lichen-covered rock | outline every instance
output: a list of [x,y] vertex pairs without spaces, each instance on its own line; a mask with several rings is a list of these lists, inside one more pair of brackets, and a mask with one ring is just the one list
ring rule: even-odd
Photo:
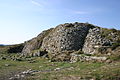
[[67,51],[76,50],[74,51],[81,49],[82,49],[84,43],[85,37],[86,37],[89,30],[89,29],[94,27],[93,25],[86,23],[81,23],[75,22],[77,23],[67,23],[58,25],[57,27],[53,29],[54,28],[44,31],[36,37],[26,42],[24,47],[22,51],[22,53],[27,54],[31,53],[33,50],[40,49],[48,51],[50,53],[58,53],[63,51]]
[[40,48],[42,44],[44,38],[50,33],[53,28],[50,29],[45,31],[44,31],[41,33],[36,37],[26,42],[25,41],[25,45],[22,51],[23,54],[28,54],[32,52],[32,51]]
[[102,28],[88,23],[80,23],[77,22],[73,23],[69,23],[61,24],[54,28],[52,28],[48,30],[44,31],[36,37],[24,43],[25,45],[22,51],[22,52],[24,55],[31,54],[33,56],[40,56],[45,54],[43,53],[41,53],[41,49],[44,53],[45,50],[45,53],[50,59],[55,60],[68,61],[70,58],[71,57],[70,54],[75,52],[77,53],[82,52],[84,54],[95,54],[100,53],[100,50],[102,50],[101,52],[102,54],[106,53],[106,54],[111,52],[111,50],[113,50],[119,46],[120,46],[120,32],[119,30],[111,29]]
[[99,27],[95,27],[97,28],[90,29],[85,41],[84,46],[82,50],[84,51],[84,53],[88,54],[92,54],[96,53],[96,49],[97,50],[96,48],[102,47],[101,46],[105,44],[111,45],[109,44],[111,44],[110,41],[104,38],[103,39],[101,35],[100,28]]
[[85,37],[86,37],[88,32],[91,27],[89,26],[87,25],[89,24],[77,23],[73,23],[75,24],[69,23],[71,24],[67,23],[66,24],[62,24],[57,26],[50,34],[43,39],[43,42],[41,48],[44,49],[50,53],[55,53],[64,51],[68,51],[75,50],[75,51],[81,49],[82,49],[84,43]]
[[102,62],[107,60],[107,57],[102,57],[90,56],[85,55],[81,54],[71,54],[71,57],[70,62],[73,63],[79,61],[83,62],[84,61],[95,61]]
[[116,30],[116,31],[111,30],[113,29],[108,29],[97,27],[94,28],[89,30],[89,32],[86,37],[83,49],[82,49],[84,53],[89,54],[93,54],[98,53],[98,50],[102,48],[113,47],[113,43],[117,43],[117,45],[119,40],[120,42],[119,37],[120,39],[120,32]]

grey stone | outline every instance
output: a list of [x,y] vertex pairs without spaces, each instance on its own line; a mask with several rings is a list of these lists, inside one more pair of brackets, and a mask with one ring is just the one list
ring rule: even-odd
[[6,67],[10,66],[10,64],[5,64]]
[[108,60],[107,59],[107,57],[100,57],[92,56],[88,56],[84,55],[84,56],[80,54],[81,55],[76,54],[72,54],[71,56],[70,63],[72,63],[80,61],[82,62],[83,61],[98,61],[99,62]]
[[[26,56],[31,54],[32,52],[32,56],[42,56],[47,54],[48,52],[52,58],[55,58],[62,54],[63,52],[72,51],[76,51],[80,50],[84,52],[84,54],[95,54],[99,53],[99,49],[102,48],[103,48],[102,54],[103,53],[104,53],[107,47],[111,47],[112,45],[112,43],[116,43],[115,41],[119,40],[120,36],[119,31],[113,32],[111,31],[113,30],[103,28],[87,23],[81,23],[75,22],[77,23],[69,23],[61,24],[52,29],[46,30],[41,33],[36,37],[26,42],[25,41],[25,45],[22,51],[23,54],[21,54]],[[45,54],[41,53],[41,50],[46,51]],[[82,59],[80,59],[81,61],[86,57],[82,57]],[[108,32],[110,33],[106,33],[106,29]],[[103,37],[103,33],[107,35],[105,35]],[[67,56],[69,56],[65,54],[67,53],[63,53]]]

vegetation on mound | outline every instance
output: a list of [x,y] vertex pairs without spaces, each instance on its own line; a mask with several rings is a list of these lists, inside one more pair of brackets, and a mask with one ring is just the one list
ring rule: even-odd
[[24,46],[23,42],[22,44],[10,45],[4,46],[0,46],[0,54],[3,53],[21,53],[22,50]]
[[[54,28],[50,28],[50,29],[43,31],[43,33],[46,33],[41,37],[41,34],[39,34],[37,40],[40,41],[44,39],[44,38],[50,34],[48,33],[51,33],[53,29],[54,31]],[[41,38],[39,38],[40,36]]]
[[[72,78],[73,80],[80,79],[88,79],[102,80],[100,79],[107,80],[119,80],[120,76],[120,70],[119,68],[120,64],[118,60],[119,59],[118,56],[115,55],[111,57],[112,60],[113,58],[115,62],[108,64],[109,63],[92,62],[78,62],[74,63],[62,62],[49,62],[49,60],[48,59],[44,59],[39,57],[20,57],[19,54],[8,54],[2,53],[1,55],[0,53],[0,57],[6,57],[6,60],[2,59],[1,61],[0,59],[0,79],[7,79],[12,76],[26,70],[32,69],[33,70],[38,70],[43,71],[43,72],[37,73],[35,73],[31,75],[25,77],[25,80],[56,80],[63,80]],[[18,58],[16,60],[13,60],[11,58],[16,59],[14,58]],[[20,60],[17,60],[19,57]],[[49,72],[44,72],[45,71],[47,71]],[[79,50],[78,53],[79,55]],[[81,55],[81,50],[80,53]],[[51,71],[48,70],[53,70]]]
[[[117,38],[116,41],[117,42],[119,42],[120,40],[120,30],[117,30],[113,28],[114,29],[101,28],[101,36],[106,38],[112,41],[113,39],[113,38]],[[113,36],[114,33],[114,37]]]
[[[40,80],[39,79],[55,80],[54,79],[54,77],[59,78],[60,76],[58,75],[60,75],[64,76],[62,77],[71,75],[75,76],[75,75],[79,76],[84,75],[84,76],[91,70],[99,67],[105,64],[99,63],[80,63],[80,62],[72,64],[71,63],[63,62],[50,62],[47,60],[40,58],[33,58],[32,59],[36,61],[32,63],[30,63],[30,62],[26,60],[27,61],[19,61],[21,62],[16,61],[2,60],[0,62],[0,70],[1,74],[0,72],[1,77],[0,78],[3,76],[3,77],[6,76],[10,76],[8,75],[12,73],[10,72],[14,73],[13,72],[26,70],[30,69],[35,70],[53,70],[57,68],[64,68],[60,71],[54,71],[39,73],[33,75],[28,77],[28,80],[30,80],[30,77],[32,80],[32,78]],[[5,64],[9,64],[9,66],[5,66]],[[31,58],[26,58],[29,59]],[[13,76],[12,74],[11,76]]]
[[[36,45],[31,47],[32,49],[30,55],[21,56],[21,52],[24,46],[24,44],[13,45],[7,46],[0,46],[0,80],[7,80],[17,74],[27,70],[32,70],[33,72],[31,75],[26,76],[24,77],[25,79],[23,80],[67,80],[65,79],[72,80],[70,79],[75,80],[85,79],[90,80],[90,79],[95,80],[120,80],[120,56],[119,52],[120,46],[120,31],[113,29],[111,29],[101,28],[101,36],[108,39],[114,42],[111,46],[103,46],[99,48],[98,47],[98,52],[95,53],[97,54],[86,54],[81,51],[82,50],[74,51],[67,51],[60,53],[48,53],[47,51],[40,49],[40,46],[44,38],[52,32],[53,31],[58,29],[55,28],[54,30],[53,28],[43,32],[43,34],[37,35],[39,36],[25,43],[26,44],[29,46],[34,44]],[[71,56],[71,54],[75,54],[75,56],[80,56],[82,59],[86,57],[94,57],[94,59],[98,57],[104,57],[106,58],[104,62],[92,61],[83,61],[70,62]],[[85,23],[80,23],[82,25],[86,25],[92,28],[96,26],[93,25],[88,23],[84,24]],[[70,24],[65,24],[67,28],[71,27],[74,25]],[[42,57],[46,54],[47,57],[45,58]],[[78,23],[74,23],[77,24],[79,24]],[[33,71],[38,71],[36,72]],[[38,44],[39,42],[39,46]]]
[[113,50],[120,46],[120,42],[115,42],[117,43],[113,43],[112,47],[112,51]]
[[[63,80],[70,79],[75,80],[84,79],[91,80],[89,79],[102,80],[119,80],[120,78],[120,64],[119,62],[120,56],[115,54],[110,56],[109,59],[113,61],[114,62],[109,63],[97,62],[78,62],[74,63],[62,62],[51,62],[49,61],[51,60],[38,57],[24,56],[21,57],[20,54],[16,54],[14,53],[10,54],[6,53],[0,53],[0,57],[5,58],[0,60],[0,79],[7,79],[17,74],[30,69],[34,71],[36,71],[38,70],[43,72],[34,73],[28,76],[26,76],[24,80],[56,80]],[[76,54],[84,55],[81,51],[77,51]],[[87,56],[91,56],[93,55],[89,55]]]
[[24,47],[24,44],[16,44],[18,45],[14,45],[10,46],[8,50],[7,49],[8,53],[21,53]]
[[114,54],[110,56],[109,57],[110,60],[113,61],[120,61],[120,53],[116,54]]

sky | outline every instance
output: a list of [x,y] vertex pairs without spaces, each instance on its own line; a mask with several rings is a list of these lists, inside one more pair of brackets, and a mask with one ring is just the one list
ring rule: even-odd
[[95,25],[102,27],[108,28],[112,28],[119,29],[120,31],[120,0],[0,0],[0,44],[18,44],[28,40],[34,37],[35,37],[44,30],[54,27],[60,24],[67,23],[80,22],[84,22],[82,23],[88,22]]

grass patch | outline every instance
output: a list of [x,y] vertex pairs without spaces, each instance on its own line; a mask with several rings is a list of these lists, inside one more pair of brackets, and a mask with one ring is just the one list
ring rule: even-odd
[[[23,60],[21,61],[16,61],[8,59],[8,55],[9,56],[12,57],[19,57],[19,55],[15,54],[0,54],[0,55],[5,56],[7,57],[7,59],[5,60],[0,60],[0,79],[8,79],[9,77],[21,72],[24,71],[31,69],[34,70],[42,70],[40,71],[52,70],[52,71],[36,73],[36,74],[26,77],[26,80],[62,80],[71,79],[76,80],[80,78],[81,79],[91,79],[102,80],[100,79],[107,80],[118,80],[116,79],[120,78],[120,65],[119,61],[120,60],[116,60],[116,62],[108,64],[108,63],[91,62],[78,62],[74,63],[62,62],[49,62],[49,60],[47,59],[42,58],[38,57],[27,57],[19,58]],[[57,70],[55,71],[56,68],[60,68],[62,70]],[[118,59],[118,57],[114,56],[115,60],[116,58]],[[111,57],[112,59],[114,58],[112,57]],[[90,56],[92,55],[87,55]]]
[[96,71],[92,72],[92,76],[96,77],[97,80],[102,80],[100,79],[107,80],[119,80],[120,78],[120,70],[119,66],[120,68],[120,63],[118,62],[114,62],[116,63],[112,63],[108,65],[102,66],[102,67],[97,69]]

